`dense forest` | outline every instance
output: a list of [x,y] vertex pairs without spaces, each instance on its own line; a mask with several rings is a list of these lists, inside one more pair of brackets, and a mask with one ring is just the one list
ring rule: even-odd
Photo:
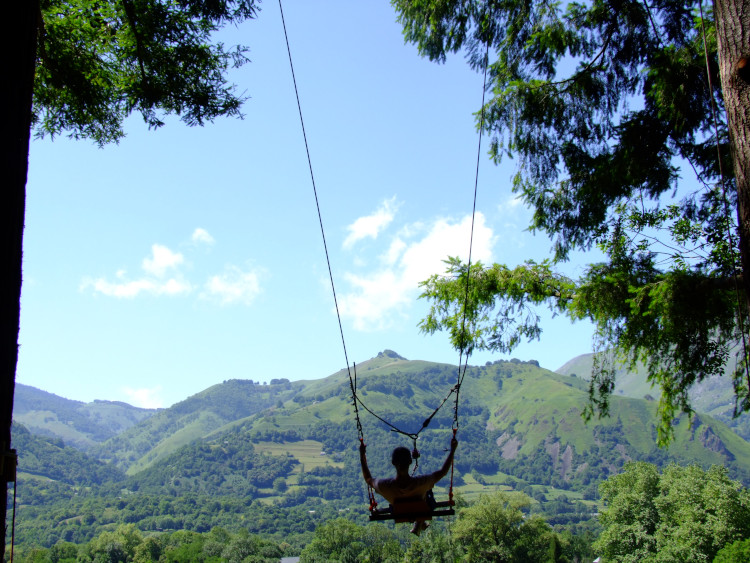
[[[628,463],[623,473],[604,482],[601,489],[607,505],[600,518],[601,525],[575,530],[532,510],[533,500],[522,493],[496,493],[482,496],[469,504],[459,498],[457,516],[449,521],[433,522],[427,532],[417,537],[409,535],[405,526],[357,523],[355,519],[326,511],[318,517],[300,523],[301,510],[263,510],[252,504],[244,508],[242,525],[230,528],[216,526],[207,531],[181,530],[142,531],[134,524],[118,523],[87,541],[58,540],[48,548],[20,545],[14,560],[29,563],[96,562],[145,563],[149,562],[276,563],[284,556],[299,556],[302,562],[330,561],[419,562],[494,561],[568,563],[593,561],[596,553],[603,554],[606,561],[715,561],[721,563],[742,563],[750,552],[750,491],[726,477],[726,472],[718,468],[705,471],[697,467],[669,466],[662,474],[651,463]],[[563,516],[570,507],[565,502],[548,504],[547,508]],[[258,521],[270,524],[266,530],[258,530]]]
[[[716,540],[669,548],[713,554],[748,536],[750,445],[707,414],[675,421],[675,442],[668,448],[657,448],[655,408],[650,400],[613,397],[613,417],[585,425],[580,414],[586,399],[586,382],[575,376],[553,374],[535,363],[514,360],[469,367],[460,409],[459,444],[453,475],[458,515],[433,524],[428,534],[416,539],[401,525],[368,523],[365,487],[361,475],[345,373],[302,384],[280,379],[266,385],[230,379],[170,408],[154,412],[98,445],[75,448],[43,427],[32,432],[21,423],[14,424],[14,441],[21,455],[15,500],[15,548],[17,561],[179,561],[189,555],[191,561],[262,561],[297,555],[308,561],[328,560],[419,561],[494,560],[493,549],[508,553],[509,561],[591,561],[605,552],[615,562],[631,528],[623,529],[622,516],[640,510],[628,496],[633,489],[651,494],[650,509],[642,510],[643,530],[637,533],[645,554],[666,549],[665,538],[674,538],[681,526],[721,527],[709,533]],[[455,378],[455,366],[407,360],[388,350],[360,366],[359,396],[391,423],[407,428],[418,427]],[[420,471],[432,471],[445,458],[454,412],[439,410],[419,440]],[[370,466],[375,475],[391,474],[388,451],[404,440],[374,417],[362,418]],[[38,392],[31,404],[46,410],[50,406]],[[509,527],[507,531],[485,530],[477,522]],[[703,511],[682,517],[687,502]],[[507,545],[492,547],[489,538],[506,537]],[[440,483],[435,494],[444,499],[447,483]],[[26,420],[35,420],[33,408],[24,406]],[[709,519],[711,513],[732,515],[738,518]]]

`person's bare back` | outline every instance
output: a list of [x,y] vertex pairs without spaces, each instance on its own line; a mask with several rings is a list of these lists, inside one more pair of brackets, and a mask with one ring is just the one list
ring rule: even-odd
[[[412,459],[411,453],[407,448],[401,447],[395,448],[392,454],[392,461],[397,473],[395,478],[374,479],[370,472],[365,455],[366,447],[363,441],[360,446],[360,459],[364,479],[374,490],[392,504],[409,500],[424,500],[435,484],[447,474],[450,469],[455,451],[458,443],[454,435],[451,441],[450,451],[442,467],[438,471],[428,474],[416,476],[409,475],[409,469]],[[423,530],[428,526],[424,520],[416,520],[411,531],[418,535]]]
[[428,475],[410,476],[408,475],[404,477],[400,476],[393,478],[375,479],[373,483],[373,489],[392,504],[398,500],[411,499],[424,499],[427,492],[430,491],[441,477],[434,473]]

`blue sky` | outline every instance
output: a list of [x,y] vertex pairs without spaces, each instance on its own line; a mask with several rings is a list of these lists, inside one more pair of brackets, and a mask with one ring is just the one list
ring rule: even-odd
[[[222,33],[224,42],[248,44],[252,63],[232,72],[232,81],[249,96],[242,120],[225,119],[193,129],[172,118],[158,131],[149,131],[137,115],[128,120],[122,143],[99,149],[88,141],[34,140],[30,154],[18,381],[76,400],[119,400],[146,407],[168,406],[225,379],[318,379],[345,367],[277,2],[264,2],[259,18]],[[286,0],[284,8],[350,362],[363,362],[387,347],[408,358],[457,363],[458,357],[444,335],[425,336],[416,328],[428,305],[418,298],[418,282],[444,269],[441,260],[450,255],[467,256],[477,145],[473,113],[480,107],[482,80],[458,55],[442,66],[420,58],[412,45],[405,45],[390,3]],[[481,160],[473,258],[515,265],[529,258],[541,260],[549,253],[550,241],[525,232],[530,213],[511,194],[512,161],[496,167],[486,157],[486,139]],[[542,340],[521,346],[511,355],[553,369],[591,348],[591,327],[559,318],[546,320]],[[478,352],[471,361],[472,365],[503,357]],[[568,264],[572,276],[582,267]]]

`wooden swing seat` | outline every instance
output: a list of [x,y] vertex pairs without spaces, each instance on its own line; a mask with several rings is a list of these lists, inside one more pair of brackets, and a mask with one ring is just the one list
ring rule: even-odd
[[373,521],[395,520],[396,523],[411,522],[418,520],[430,520],[434,517],[438,517],[454,515],[453,502],[449,500],[447,501],[436,502],[430,491],[426,499],[404,499],[389,505],[388,508],[372,510],[368,520]]

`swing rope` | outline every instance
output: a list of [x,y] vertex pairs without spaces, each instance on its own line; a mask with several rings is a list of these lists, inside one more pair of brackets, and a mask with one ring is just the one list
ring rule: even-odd
[[279,5],[282,23],[290,66],[302,131],[315,201],[327,264],[330,282],[337,316],[339,329],[348,373],[351,382],[352,376],[349,367],[349,362],[340,313],[337,298],[330,260],[319,201],[313,170],[311,158],[302,111],[301,105],[292,58],[281,0],[279,0]]
[[[469,300],[473,242],[477,201],[479,170],[480,166],[482,142],[485,114],[485,106],[487,86],[488,60],[490,40],[486,44],[486,49],[484,59],[484,68],[482,98],[475,173],[470,241],[468,259],[466,270],[466,280],[462,312],[461,335],[461,345],[459,357],[459,366],[457,381],[455,388],[456,392],[456,402],[454,420],[454,429],[458,429],[458,412],[459,392],[465,376],[471,351],[467,351],[464,360],[463,358],[466,344],[466,316]],[[460,368],[463,360],[463,370]]]
[[[305,148],[320,228],[335,307],[339,329],[347,370],[355,415],[357,431],[360,443],[364,444],[364,435],[358,409],[356,371],[356,363],[354,367],[354,374],[350,368],[344,334],[329,254],[317,190],[314,175],[309,146],[306,133],[298,88],[294,68],[282,4],[282,0],[279,0],[279,8],[293,83],[298,111],[302,130]],[[374,510],[377,505],[372,487],[368,483],[368,495],[370,503],[370,511]]]
[[[414,472],[417,468],[419,455],[416,443],[420,433],[427,427],[437,413],[454,393],[453,437],[455,438],[458,428],[459,391],[466,374],[470,352],[466,352],[465,361],[463,344],[460,350],[458,372],[456,383],[441,402],[423,422],[421,428],[416,432],[404,431],[371,410],[359,397],[357,390],[356,364],[350,369],[344,334],[323,222],[303,116],[286,24],[281,0],[279,0],[279,8],[301,126],[319,223],[338,323],[347,369],[359,441],[364,446],[364,435],[359,410],[360,406],[367,412],[390,428],[394,432],[401,434],[411,439],[413,444],[412,456],[415,461]],[[477,155],[469,251],[469,260],[467,268],[466,285],[461,332],[464,333],[469,292],[470,272],[477,198],[479,166],[481,150],[482,131],[484,126],[484,112],[487,77],[489,42],[487,42],[487,50],[485,54],[484,77],[481,114]],[[370,502],[370,512],[374,511],[377,504],[372,487],[368,485],[368,495]],[[453,480],[454,470],[452,461],[449,494],[450,503],[453,504]]]
[[[468,306],[470,287],[473,241],[477,200],[479,171],[480,165],[482,141],[485,116],[485,108],[490,41],[487,39],[484,60],[484,68],[481,109],[475,175],[469,251],[466,273],[466,278],[461,329],[461,344],[456,384],[453,389],[455,390],[455,397],[453,431],[454,439],[459,427],[459,406],[460,390],[467,371],[468,363],[471,351],[467,351],[464,360],[465,345],[466,315]],[[449,491],[449,500],[452,506],[453,504],[454,460],[451,464]],[[463,370],[461,367],[463,358]]]
[[[469,249],[462,316],[461,330],[462,344],[460,349],[456,383],[442,401],[423,422],[421,428],[416,432],[407,432],[399,428],[375,413],[364,404],[356,393],[356,388],[352,387],[355,406],[358,402],[368,413],[391,428],[391,431],[401,434],[411,439],[413,443],[412,456],[415,462],[413,473],[417,471],[419,454],[416,444],[419,435],[430,423],[433,418],[453,394],[455,394],[453,423],[453,435],[455,439],[459,426],[459,416],[460,390],[467,372],[468,362],[471,352],[465,350],[466,315],[468,306],[470,287],[473,241],[477,201],[479,171],[481,159],[482,135],[484,126],[489,52],[490,41],[487,41],[484,59],[484,69],[479,134],[475,172],[475,177]],[[449,502],[453,503],[454,460],[451,464],[449,491]],[[361,428],[358,412],[355,410],[358,428]]]

